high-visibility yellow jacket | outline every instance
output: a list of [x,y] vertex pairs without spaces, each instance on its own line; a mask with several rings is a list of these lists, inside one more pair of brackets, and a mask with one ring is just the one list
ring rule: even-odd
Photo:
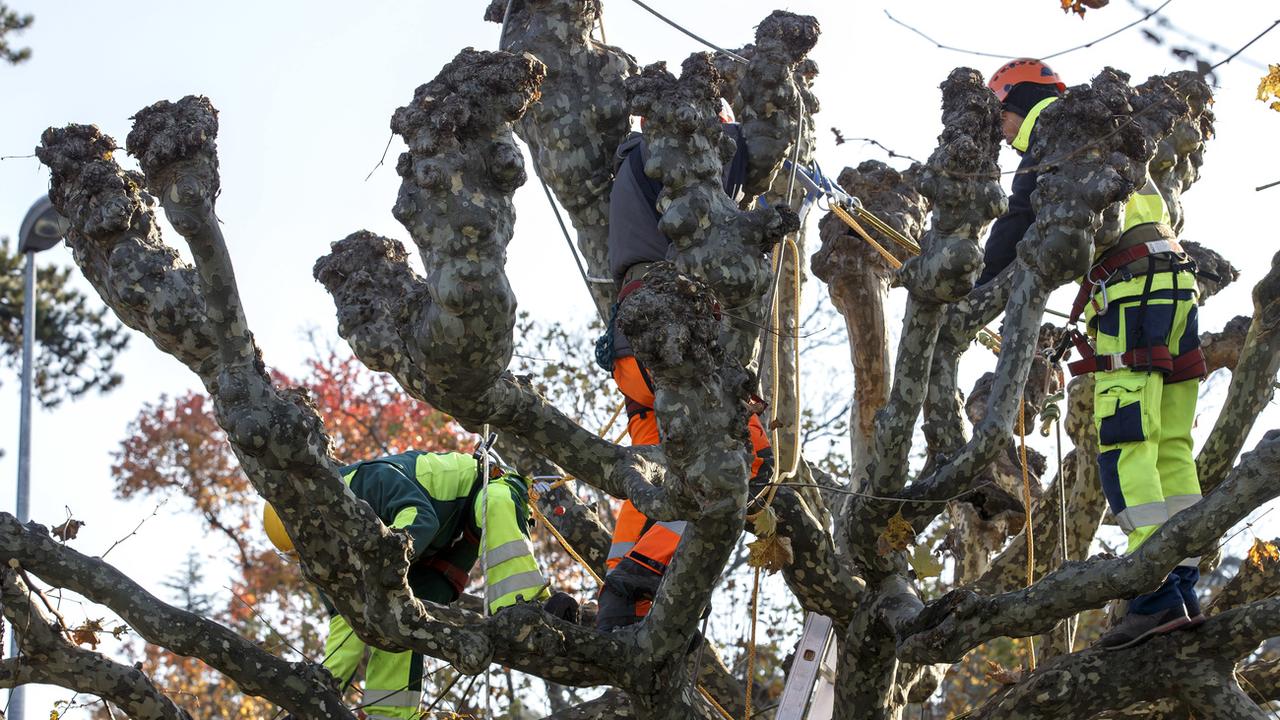
[[[528,497],[525,479],[513,473],[499,475],[481,484],[479,462],[466,453],[409,452],[360,462],[343,468],[342,475],[355,495],[369,504],[385,525],[406,531],[412,540],[410,583],[424,587],[423,599],[446,603],[454,601],[466,586],[471,570],[480,554],[480,537],[485,537],[484,561],[487,566],[486,599],[492,612],[515,603],[520,597],[529,602],[547,597],[543,577],[534,558],[528,532]],[[441,591],[432,584],[414,582],[432,569],[446,578],[453,592]]]

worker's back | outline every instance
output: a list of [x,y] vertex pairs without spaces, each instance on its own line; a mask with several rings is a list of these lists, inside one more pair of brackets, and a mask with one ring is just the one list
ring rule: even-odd
[[467,528],[469,502],[478,488],[478,472],[475,458],[466,453],[409,451],[404,453],[359,462],[342,468],[341,473],[355,495],[366,501],[385,524],[392,527],[397,509],[405,505],[405,494],[429,501],[436,513],[440,526],[424,551],[430,555],[451,545]]

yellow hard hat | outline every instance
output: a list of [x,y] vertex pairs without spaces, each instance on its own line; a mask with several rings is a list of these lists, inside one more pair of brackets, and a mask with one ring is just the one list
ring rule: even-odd
[[266,503],[263,512],[263,524],[266,532],[273,545],[280,551],[288,553],[294,551],[294,544],[285,529],[277,513],[270,503]]

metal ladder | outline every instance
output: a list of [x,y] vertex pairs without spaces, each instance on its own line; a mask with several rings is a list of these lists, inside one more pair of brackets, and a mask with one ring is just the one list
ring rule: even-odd
[[836,644],[832,631],[832,622],[828,617],[809,612],[806,617],[801,638],[798,642],[791,668],[775,716],[775,720],[831,720],[834,711],[836,658]]

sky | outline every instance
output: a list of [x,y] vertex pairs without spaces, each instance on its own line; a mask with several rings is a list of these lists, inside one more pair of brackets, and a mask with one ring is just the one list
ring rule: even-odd
[[[390,212],[399,182],[393,167],[403,144],[393,139],[384,164],[376,168],[389,139],[389,116],[463,47],[495,48],[499,27],[481,20],[486,2],[446,3],[431,0],[346,3],[311,1],[189,3],[137,0],[128,4],[14,0],[15,10],[36,14],[35,25],[17,40],[34,51],[31,61],[16,67],[0,66],[0,202],[0,235],[14,236],[29,205],[47,189],[48,173],[30,154],[44,128],[73,122],[97,124],[123,144],[132,114],[155,101],[203,93],[220,111],[219,155],[223,190],[218,207],[250,323],[270,365],[295,372],[310,352],[306,329],[337,337],[332,301],[310,275],[313,261],[334,241],[363,228],[410,243]],[[776,7],[818,16],[824,33],[812,56],[819,64],[819,160],[828,172],[886,154],[860,141],[836,146],[831,126],[849,138],[870,137],[903,154],[927,158],[940,129],[938,84],[961,64],[988,74],[1004,61],[944,50],[888,19],[882,3],[755,0],[728,2],[649,2],[714,43],[733,48],[752,40],[754,25]],[[138,334],[117,366],[126,378],[120,389],[35,414],[32,464],[32,518],[52,526],[71,513],[87,523],[75,546],[98,554],[143,523],[109,558],[159,595],[192,546],[207,554],[211,569],[222,566],[221,548],[203,541],[196,518],[150,500],[122,502],[111,495],[110,456],[143,403],[198,387],[193,375]],[[1267,208],[1280,201],[1280,187],[1256,193],[1254,188],[1280,179],[1280,115],[1253,98],[1266,61],[1280,62],[1279,30],[1256,43],[1218,73],[1217,128],[1200,181],[1185,197],[1185,237],[1212,245],[1241,269],[1241,279],[1203,308],[1202,330],[1217,330],[1233,315],[1251,313],[1249,290],[1265,271],[1280,242]],[[997,54],[1042,56],[1094,40],[1144,14],[1123,0],[1079,18],[1061,13],[1056,0],[991,0],[984,2],[896,2],[893,15],[945,44]],[[516,192],[518,220],[507,267],[521,308],[542,319],[585,323],[594,311],[537,183]],[[1187,44],[1185,37],[1152,21],[1051,61],[1069,85],[1085,81],[1107,64],[1127,71],[1136,79],[1187,67],[1169,54],[1169,44]],[[1254,0],[1170,0],[1162,15],[1172,24],[1233,51],[1275,21],[1274,6]],[[606,38],[646,63],[664,59],[674,66],[701,46],[627,0],[605,0]],[[12,510],[16,470],[18,386],[16,376],[0,375],[0,508]],[[1206,385],[1196,439],[1203,441],[1227,381],[1219,376]],[[990,354],[972,351],[963,364],[969,378],[990,366]],[[1280,420],[1273,402],[1245,449]],[[42,265],[70,263],[70,252],[61,247],[39,255]],[[1161,48],[1141,38],[1142,27],[1170,40]],[[41,702],[66,693],[37,692],[28,703],[33,714]],[[810,303],[825,292],[817,280],[806,285]],[[1067,309],[1070,290],[1057,294],[1050,306]],[[1018,157],[1006,148],[1001,162],[1012,170]],[[166,231],[166,241],[180,247],[181,238]],[[1207,52],[1215,62],[1228,53]]]

